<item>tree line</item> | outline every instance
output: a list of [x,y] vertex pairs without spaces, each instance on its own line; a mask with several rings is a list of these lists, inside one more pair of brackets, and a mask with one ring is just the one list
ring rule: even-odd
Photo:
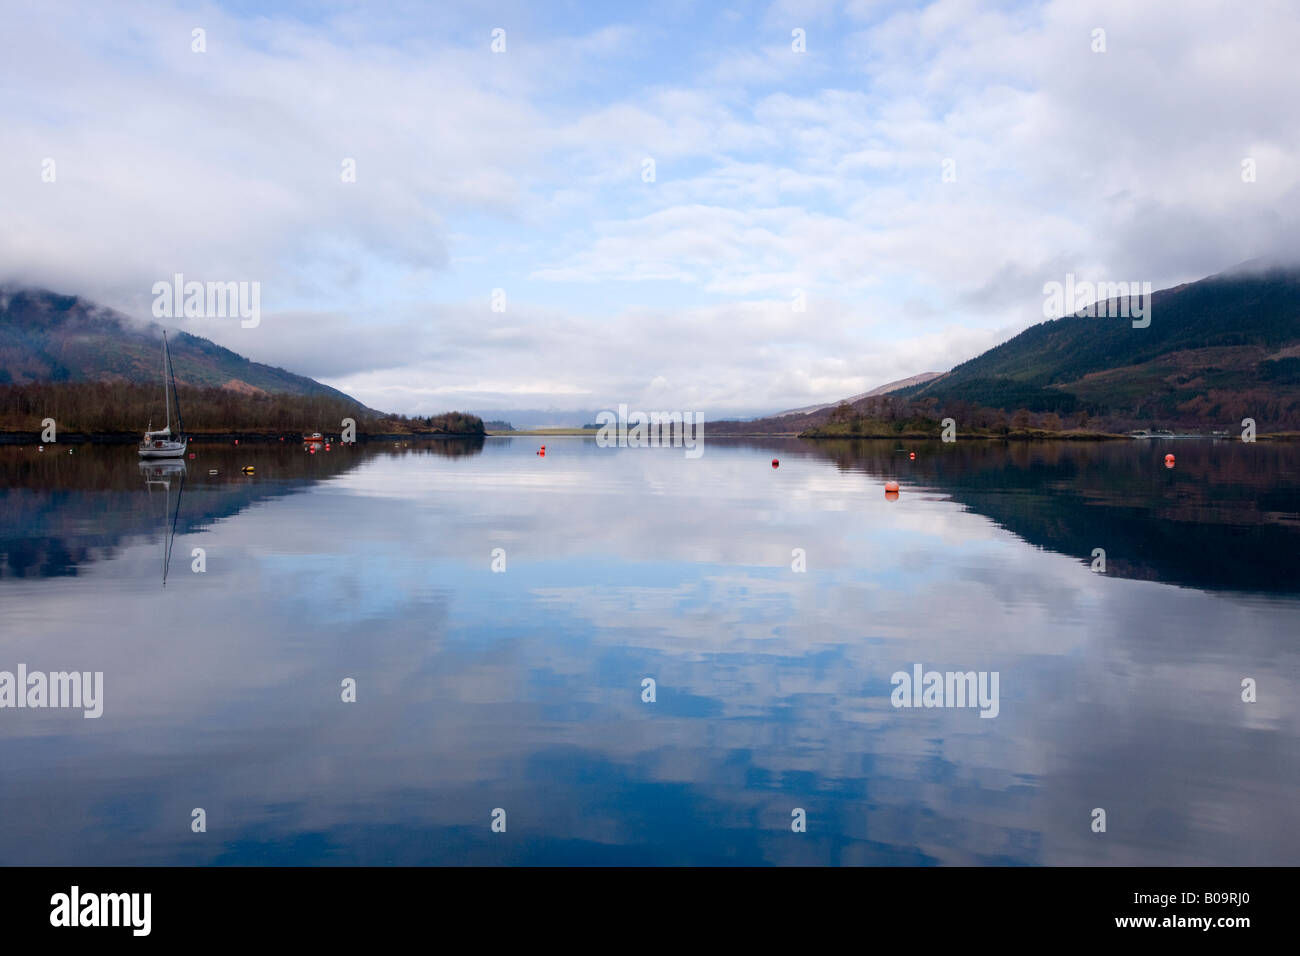
[[[178,392],[185,430],[192,434],[242,432],[339,432],[343,418],[353,418],[359,432],[424,433],[471,435],[484,433],[483,422],[476,416],[458,412],[423,417],[379,414],[353,401],[328,395],[302,395],[212,387],[179,387]],[[40,432],[44,418],[53,418],[61,431],[98,434],[143,432],[148,425],[160,429],[166,421],[162,387],[118,382],[0,384],[0,431]],[[179,426],[173,408],[173,431]]]

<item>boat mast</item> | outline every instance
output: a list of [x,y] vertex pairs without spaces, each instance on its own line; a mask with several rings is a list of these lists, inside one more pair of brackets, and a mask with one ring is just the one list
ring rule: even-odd
[[[181,470],[179,476],[178,498],[169,529],[165,533],[164,561],[163,572],[163,587],[165,588],[167,574],[173,549],[177,520],[185,483],[185,472]],[[169,499],[170,480],[166,485]]]
[[[164,538],[162,580],[163,587],[165,587],[170,555],[170,543],[167,534],[167,528],[165,524],[164,529]],[[164,482],[165,493],[164,520],[166,519],[168,510],[170,512],[170,479]]]
[[168,393],[167,382],[167,373],[168,353],[165,329],[163,335],[163,360],[164,358],[163,371],[164,397],[166,418],[165,431],[170,433],[170,397]]
[[[173,398],[177,408],[178,418],[178,435],[183,437],[184,433],[183,420],[179,404],[179,397],[174,378],[174,367],[170,361],[169,350],[167,356],[167,368],[170,373]],[[164,344],[166,345],[165,331],[164,333]]]

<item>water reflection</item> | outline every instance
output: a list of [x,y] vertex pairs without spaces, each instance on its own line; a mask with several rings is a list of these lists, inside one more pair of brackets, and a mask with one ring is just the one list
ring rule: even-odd
[[[588,440],[551,440],[544,460],[531,439],[489,439],[476,454],[451,456],[388,448],[343,459],[264,448],[253,480],[230,474],[242,449],[208,482],[209,459],[192,462],[175,547],[206,547],[206,574],[178,565],[159,593],[156,530],[137,538],[106,505],[132,494],[88,463],[78,488],[6,483],[21,517],[89,557],[68,574],[0,579],[4,661],[105,671],[105,715],[93,722],[50,711],[0,711],[0,858],[15,863],[1287,863],[1300,851],[1296,792],[1297,588],[1278,572],[1249,588],[1233,568],[1197,587],[1190,576],[1216,566],[1176,554],[1183,530],[1224,553],[1234,535],[1284,543],[1295,528],[1296,449],[1180,444],[1175,472],[1146,468],[1154,446],[920,446],[713,442],[697,462],[668,450],[600,449]],[[994,721],[965,710],[893,710],[889,674],[912,664],[1001,672],[1001,711]],[[1108,574],[1088,571],[1090,549],[1107,545]],[[1295,567],[1294,554],[1249,555],[1239,560]],[[209,834],[188,832],[194,806],[208,810]],[[492,808],[508,809],[508,834],[489,831]],[[1258,680],[1259,702],[1241,703],[1242,676]],[[1108,834],[1089,831],[1095,806],[1108,809]],[[790,832],[792,808],[807,809],[808,833]],[[357,680],[357,704],[339,701],[343,677]],[[898,501],[884,500],[883,477],[903,482]],[[657,702],[641,702],[641,680],[657,680]],[[112,555],[86,542],[116,532]],[[793,550],[806,552],[807,572],[791,571]],[[491,570],[499,547],[507,570]]]
[[[1300,448],[1294,444],[1217,441],[952,443],[818,442],[815,449],[844,469],[875,475],[895,475],[924,489],[938,491],[1038,547],[1090,561],[1095,547],[1107,550],[1107,574],[1193,587],[1293,594],[1299,590],[1296,555],[1300,555]],[[1163,456],[1173,449],[1178,461],[1173,470],[1162,467]],[[919,453],[916,462],[906,458],[908,450]]]
[[[186,476],[186,469],[183,460],[143,460],[138,463],[138,469],[144,477],[146,489],[152,501],[154,490],[162,492],[163,542],[162,585],[165,589],[171,557],[177,520],[179,516]],[[176,502],[174,511],[171,506],[172,484],[176,485]]]
[[[159,534],[159,520],[140,490],[133,445],[74,446],[74,454],[55,453],[56,445],[39,452],[35,446],[0,446],[0,512],[8,517],[0,527],[0,578],[76,575],[86,563],[115,558],[125,542],[138,537],[152,538]],[[410,444],[334,445],[329,453],[311,455],[273,443],[214,445],[200,443],[193,446],[194,459],[188,462],[189,497],[176,525],[182,534],[194,533],[266,500],[308,491],[372,460],[408,456],[464,457],[481,453],[485,439],[472,436]]]

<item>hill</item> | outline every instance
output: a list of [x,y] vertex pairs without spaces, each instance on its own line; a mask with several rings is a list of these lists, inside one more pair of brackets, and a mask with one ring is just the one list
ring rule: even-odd
[[[888,394],[909,387],[926,383],[944,374],[940,372],[927,372],[894,381],[865,392],[855,395],[841,401],[853,404],[867,398]],[[806,406],[777,413],[771,417],[778,418],[798,414],[810,414],[832,408],[839,404],[839,401]]]
[[946,373],[852,397],[837,404],[796,410],[753,421],[708,423],[711,431],[723,434],[806,434],[815,437],[937,433],[940,419],[952,416],[965,434],[1032,435],[1071,429],[1087,434],[1149,428],[1239,432],[1242,418],[1253,418],[1260,433],[1300,432],[1300,268],[1259,259],[1217,275],[1151,294],[1149,326],[1138,328],[1116,308],[1098,308],[1098,316],[1072,315],[1040,323]]
[[[160,382],[161,352],[161,325],[136,322],[121,314],[75,296],[62,295],[43,290],[4,287],[0,289],[0,385],[14,384],[91,382],[153,384]],[[349,395],[307,377],[253,361],[199,336],[170,330],[168,339],[178,386],[221,388],[246,394],[264,393],[330,397],[364,407]]]
[[[61,434],[138,435],[149,424],[160,425],[163,419],[161,377],[161,325],[142,323],[83,299],[40,290],[0,286],[0,432],[35,434],[46,416],[55,418]],[[207,339],[173,330],[167,336],[186,429],[190,434],[280,434],[304,431],[339,432],[344,417],[355,419],[359,434],[472,435],[484,433],[480,418],[455,412],[425,417],[396,416],[371,409],[347,394],[302,375],[252,361]]]
[[1261,429],[1282,430],[1300,428],[1300,268],[1253,261],[1230,271],[1152,294],[1150,326],[1136,329],[1128,318],[1069,316],[1040,323],[932,381],[899,391],[902,398],[936,398],[939,407],[952,408],[955,402],[998,409],[1101,417],[1116,426],[1237,427],[1242,417],[1255,417]]

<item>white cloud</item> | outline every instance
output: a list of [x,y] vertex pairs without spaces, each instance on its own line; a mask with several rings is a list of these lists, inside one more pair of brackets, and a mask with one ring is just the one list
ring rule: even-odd
[[[429,412],[438,401],[517,407],[522,394],[583,408],[616,403],[662,378],[657,398],[744,413],[834,399],[893,378],[946,367],[1040,318],[1041,282],[1066,271],[1174,284],[1258,255],[1300,252],[1300,228],[1286,212],[1300,199],[1300,108],[1291,91],[1300,20],[1286,4],[1213,2],[984,5],[958,0],[919,5],[775,3],[753,22],[679,7],[643,21],[549,24],[508,8],[509,52],[489,52],[489,24],[473,5],[448,8],[440,25],[421,22],[403,8],[362,16],[340,7],[315,20],[125,3],[108,15],[88,3],[43,6],[0,35],[0,116],[7,134],[0,160],[0,275],[86,295],[146,316],[152,282],[171,275],[262,281],[265,323],[253,336],[226,327],[194,329],[248,355],[357,389],[364,401]],[[510,291],[509,313],[490,313],[486,296],[497,286]],[[790,26],[809,29],[809,53],[788,53]],[[207,29],[208,53],[190,52],[190,29]],[[1107,29],[1107,53],[1088,49],[1094,26]],[[339,181],[344,157],[357,160],[357,183]],[[809,313],[789,309],[794,288],[810,295]],[[39,181],[44,157],[57,161],[57,183]],[[1256,160],[1258,182],[1241,182],[1242,158]],[[655,159],[655,181],[641,181],[643,159]],[[956,182],[941,181],[943,160],[955,162]]]

